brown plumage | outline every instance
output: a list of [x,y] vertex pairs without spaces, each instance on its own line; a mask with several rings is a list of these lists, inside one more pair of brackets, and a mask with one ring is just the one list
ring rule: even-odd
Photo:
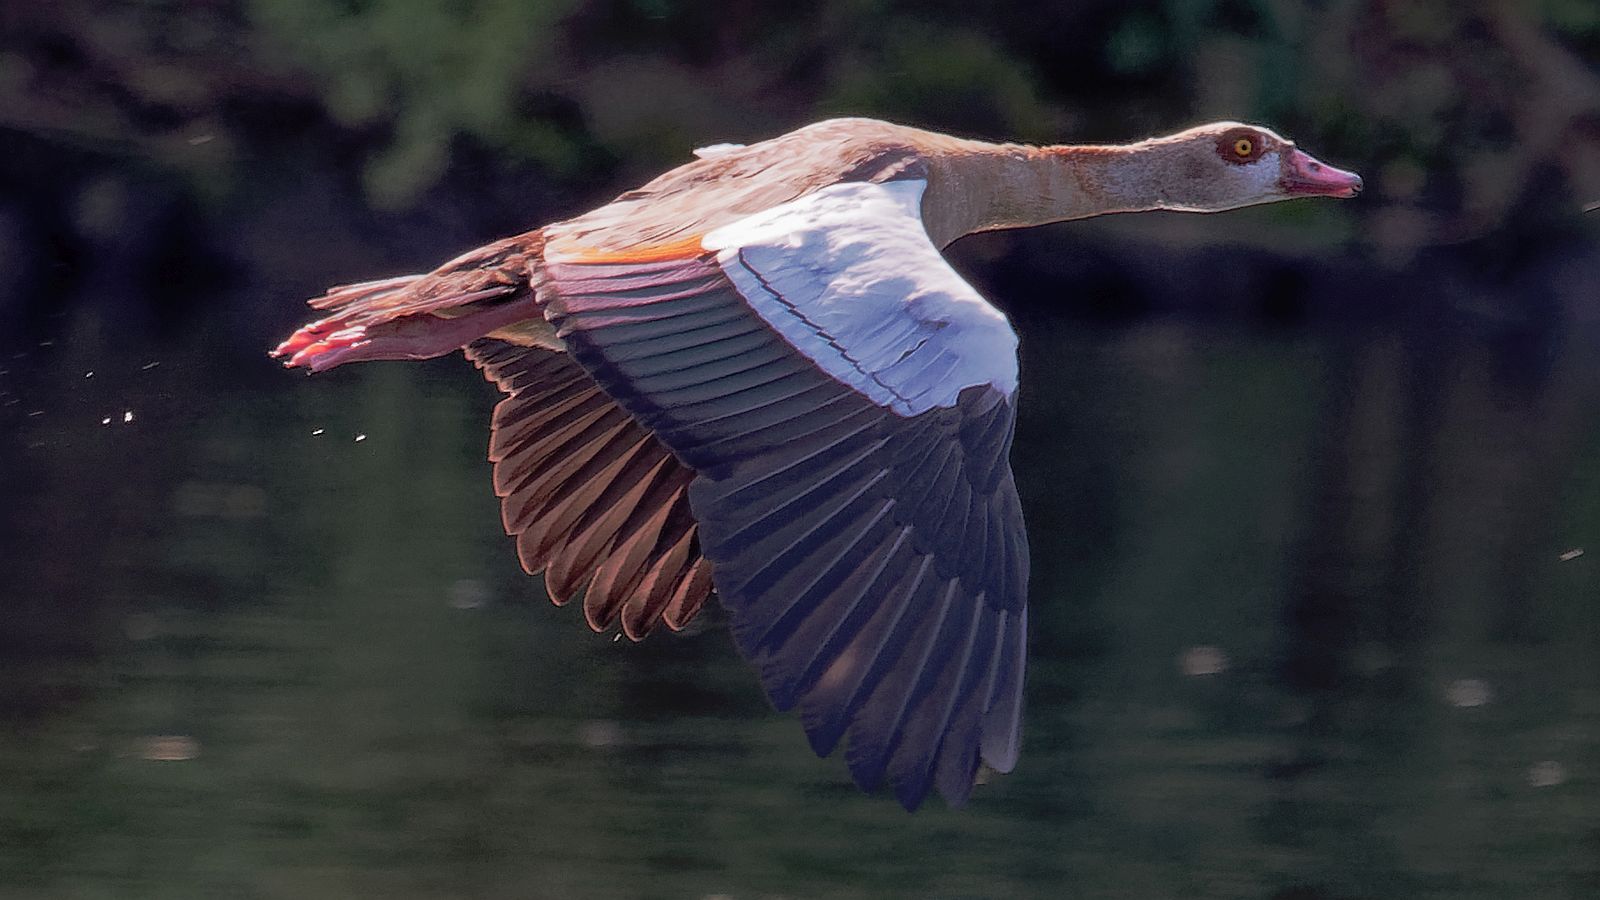
[[627,637],[640,640],[659,621],[680,630],[702,606],[709,589],[708,567],[699,553],[685,491],[692,476],[660,443],[623,413],[566,354],[486,338],[467,347],[467,354],[508,396],[495,407],[488,457],[495,467],[494,489],[502,501],[504,530],[516,538],[519,559],[529,575],[545,571],[548,594],[559,605],[582,593],[586,620],[598,632],[620,620]]
[[982,762],[1008,772],[1018,757],[1026,634],[1027,547],[1008,455],[1015,418],[1016,339],[1005,320],[939,259],[937,248],[972,232],[1144,209],[1214,211],[1307,195],[1353,196],[1361,179],[1319,163],[1267,129],[1225,122],[1119,147],[993,145],[861,118],[822,122],[750,147],[718,147],[589,213],[478,248],[426,274],[334,288],[311,304],[327,314],[295,332],[274,353],[315,372],[356,360],[428,358],[460,348],[507,394],[494,410],[489,453],[505,526],[528,573],[541,572],[556,604],[581,596],[588,625],[640,639],[658,623],[684,628],[715,590],[728,610],[734,638],[779,708],[798,707],[813,748],[824,755],[848,737],[850,770],[864,788],[889,780],[908,809],[935,786],[952,804],[964,801]]

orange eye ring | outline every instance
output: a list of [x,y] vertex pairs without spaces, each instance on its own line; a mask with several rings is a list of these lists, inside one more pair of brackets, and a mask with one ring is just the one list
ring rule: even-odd
[[1248,138],[1241,137],[1236,140],[1233,145],[1233,150],[1238,157],[1245,158],[1251,156],[1254,150],[1254,143]]

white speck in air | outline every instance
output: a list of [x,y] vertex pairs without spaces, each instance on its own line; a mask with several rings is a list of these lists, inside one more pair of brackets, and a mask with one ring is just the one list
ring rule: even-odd
[[87,378],[92,378],[95,374],[93,370],[85,371],[84,378],[89,379]]
[[1180,655],[1179,664],[1180,670],[1186,675],[1192,677],[1203,677],[1221,674],[1229,668],[1230,662],[1225,650],[1214,646],[1203,645],[1190,648]]
[[1471,708],[1482,707],[1491,701],[1493,692],[1489,684],[1482,679],[1464,678],[1455,681],[1448,685],[1445,691],[1445,699],[1450,705],[1460,708]]
[[1535,763],[1528,769],[1527,780],[1532,787],[1541,788],[1556,787],[1566,782],[1568,776],[1565,768],[1560,762],[1552,760],[1544,760]]
[[32,411],[26,414],[29,417],[37,417],[45,415],[43,410],[35,410],[37,411]]
[[490,598],[490,590],[483,582],[476,579],[460,579],[453,583],[449,592],[449,603],[454,608],[464,610],[477,609],[486,605]]
[[112,418],[108,416],[102,419],[101,422],[102,426],[108,426],[112,423]]
[[367,440],[367,435],[364,433],[358,433],[355,437],[355,442],[361,442]]
[[169,762],[192,760],[198,756],[200,751],[199,743],[192,737],[185,735],[158,735],[145,738],[138,742],[137,752],[140,757],[147,760]]
[[141,371],[148,371],[161,365],[159,361],[151,361],[141,367]]
[[601,719],[581,721],[577,727],[577,739],[585,746],[592,748],[602,748],[618,746],[623,743],[624,735],[621,727],[616,721]]
[[124,424],[131,424],[134,420],[134,415],[133,411],[129,410],[123,413],[122,420]]
[[314,436],[319,436],[325,433],[325,429],[317,428],[310,433]]
[[1560,554],[1559,561],[1564,562],[1570,561],[1578,558],[1584,555],[1585,551],[1581,548],[1573,548]]

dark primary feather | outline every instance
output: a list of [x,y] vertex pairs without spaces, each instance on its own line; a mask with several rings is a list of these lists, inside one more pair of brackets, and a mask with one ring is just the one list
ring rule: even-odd
[[1026,584],[1026,545],[1006,456],[1011,438],[1011,402],[986,385],[965,389],[955,405],[908,419],[885,410],[820,371],[756,316],[710,258],[601,263],[548,263],[540,293],[548,315],[578,362],[598,383],[695,473],[687,495],[740,651],[755,664],[776,706],[799,707],[814,748],[826,755],[848,731],[851,773],[866,788],[889,779],[903,805],[914,809],[934,786],[953,804],[967,797],[980,757],[1001,770],[1014,765],[1024,647],[1016,638]]

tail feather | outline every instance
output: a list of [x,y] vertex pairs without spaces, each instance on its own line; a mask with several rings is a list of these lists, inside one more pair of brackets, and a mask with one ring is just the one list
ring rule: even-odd
[[530,288],[531,267],[543,249],[543,234],[536,230],[470,252],[427,274],[403,276],[334,287],[308,304],[328,314],[299,328],[270,354],[276,358],[286,358],[285,366],[321,371],[346,362],[374,359],[422,359],[449,353],[497,329],[540,315]]
[[337,310],[355,307],[370,309],[380,304],[383,299],[393,296],[425,277],[420,275],[408,275],[398,277],[330,287],[322,296],[306,301],[312,309],[332,309]]

